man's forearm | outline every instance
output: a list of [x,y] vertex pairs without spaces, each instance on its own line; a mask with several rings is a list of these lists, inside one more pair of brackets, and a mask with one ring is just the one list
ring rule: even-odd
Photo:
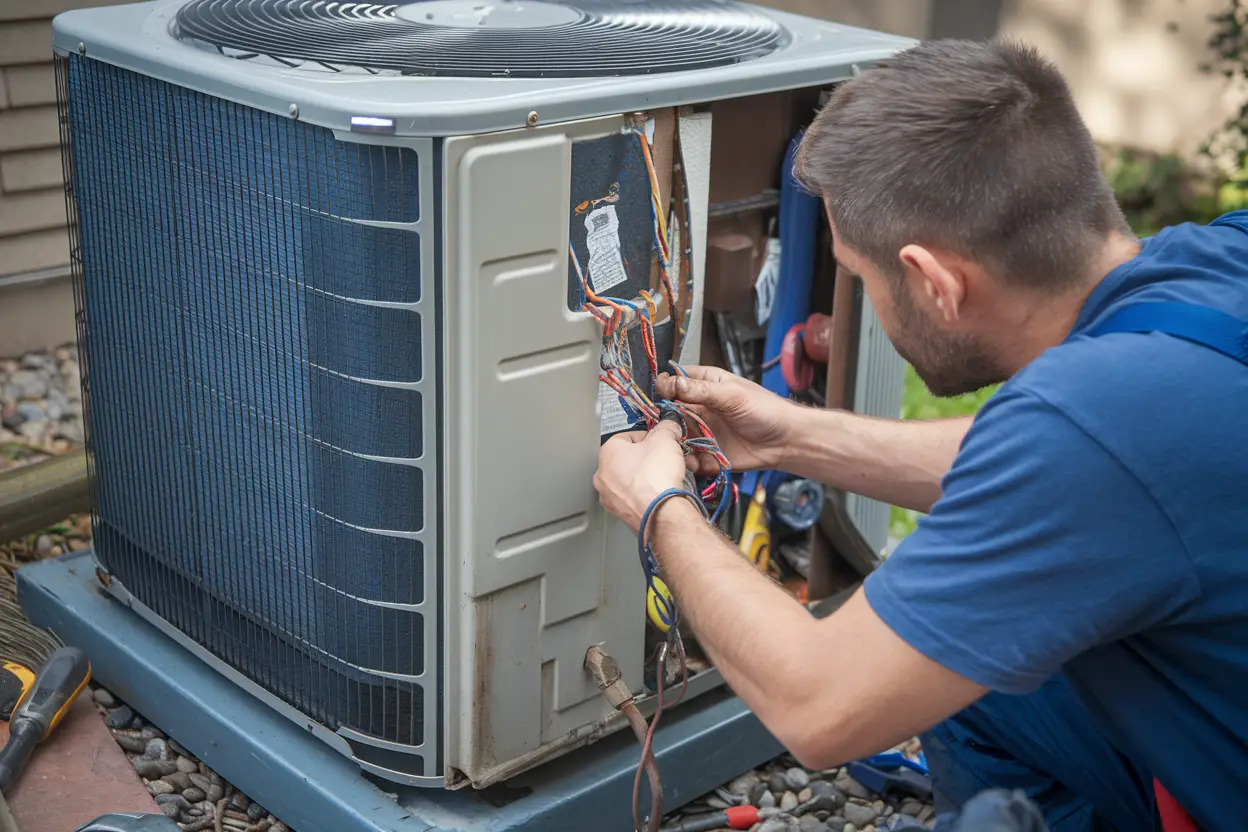
[[904,642],[875,615],[861,589],[832,615],[818,620],[776,584],[753,567],[736,548],[705,521],[697,509],[680,498],[661,505],[651,522],[650,537],[665,578],[704,649],[728,684],[773,734],[807,767],[823,768],[884,750],[924,730],[975,701],[987,690],[945,669]]
[[819,481],[839,489],[917,511],[928,512],[941,495],[941,480],[949,470],[972,421],[971,417],[927,421],[879,419],[843,411],[802,408],[795,415],[794,439],[784,451],[783,469],[791,473]]
[[709,525],[692,505],[678,497],[661,506],[651,524],[650,539],[662,567],[665,581],[671,586],[682,613],[698,635],[699,642],[729,684],[771,730],[786,713],[785,694],[802,675],[800,667],[789,667],[798,661],[799,651],[787,651],[785,645],[809,645],[816,622],[806,609],[754,568],[728,540]]

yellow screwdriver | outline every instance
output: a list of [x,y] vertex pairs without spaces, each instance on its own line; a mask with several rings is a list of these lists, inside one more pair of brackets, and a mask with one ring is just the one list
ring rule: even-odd
[[65,646],[54,651],[36,673],[33,682],[18,702],[9,719],[9,740],[0,752],[0,794],[6,793],[20,775],[36,746],[56,728],[90,679],[90,664],[83,652],[77,648]]

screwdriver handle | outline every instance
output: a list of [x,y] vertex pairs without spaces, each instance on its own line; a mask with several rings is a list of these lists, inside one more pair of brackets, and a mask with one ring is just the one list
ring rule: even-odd
[[10,719],[11,726],[20,721],[32,721],[41,727],[40,740],[50,734],[58,725],[90,679],[90,664],[84,653],[76,647],[64,646],[54,651],[36,673],[34,683],[19,702]]

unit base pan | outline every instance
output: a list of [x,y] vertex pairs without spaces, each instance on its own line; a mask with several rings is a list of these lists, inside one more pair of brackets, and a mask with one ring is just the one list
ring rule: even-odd
[[[229,781],[235,783],[298,832],[512,832],[516,830],[626,832],[632,828],[629,804],[638,751],[634,738],[621,733],[551,763],[492,790],[455,792],[385,785],[398,791],[397,802],[366,778],[356,765],[243,691],[101,589],[88,553],[77,553],[28,567],[18,573],[19,600],[30,619],[87,652],[95,677]],[[737,698],[722,689],[697,698],[664,718],[656,739],[656,757],[664,778],[666,810],[673,810],[782,752],[779,744]]]

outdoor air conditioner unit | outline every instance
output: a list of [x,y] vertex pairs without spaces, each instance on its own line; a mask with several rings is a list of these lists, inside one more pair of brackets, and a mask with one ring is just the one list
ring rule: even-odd
[[[94,548],[102,583],[168,635],[374,774],[408,784],[439,786],[493,783],[594,738],[611,709],[582,668],[588,646],[605,641],[633,689],[641,688],[645,640],[644,589],[631,533],[603,514],[590,482],[601,437],[598,322],[575,307],[568,245],[592,258],[577,203],[616,193],[614,239],[628,273],[650,275],[650,193],[630,125],[644,125],[668,190],[681,193],[672,234],[689,274],[688,329],[679,358],[698,361],[709,217],[752,210],[712,205],[716,177],[748,175],[751,159],[774,184],[783,153],[720,163],[716,116],[795,97],[784,113],[811,116],[821,90],[900,48],[898,39],[723,0],[446,0],[390,4],[289,0],[161,0],[65,13],[54,24],[95,519]],[[860,296],[855,409],[897,415],[901,365]],[[886,536],[887,508],[863,502],[850,512],[876,552]]]

